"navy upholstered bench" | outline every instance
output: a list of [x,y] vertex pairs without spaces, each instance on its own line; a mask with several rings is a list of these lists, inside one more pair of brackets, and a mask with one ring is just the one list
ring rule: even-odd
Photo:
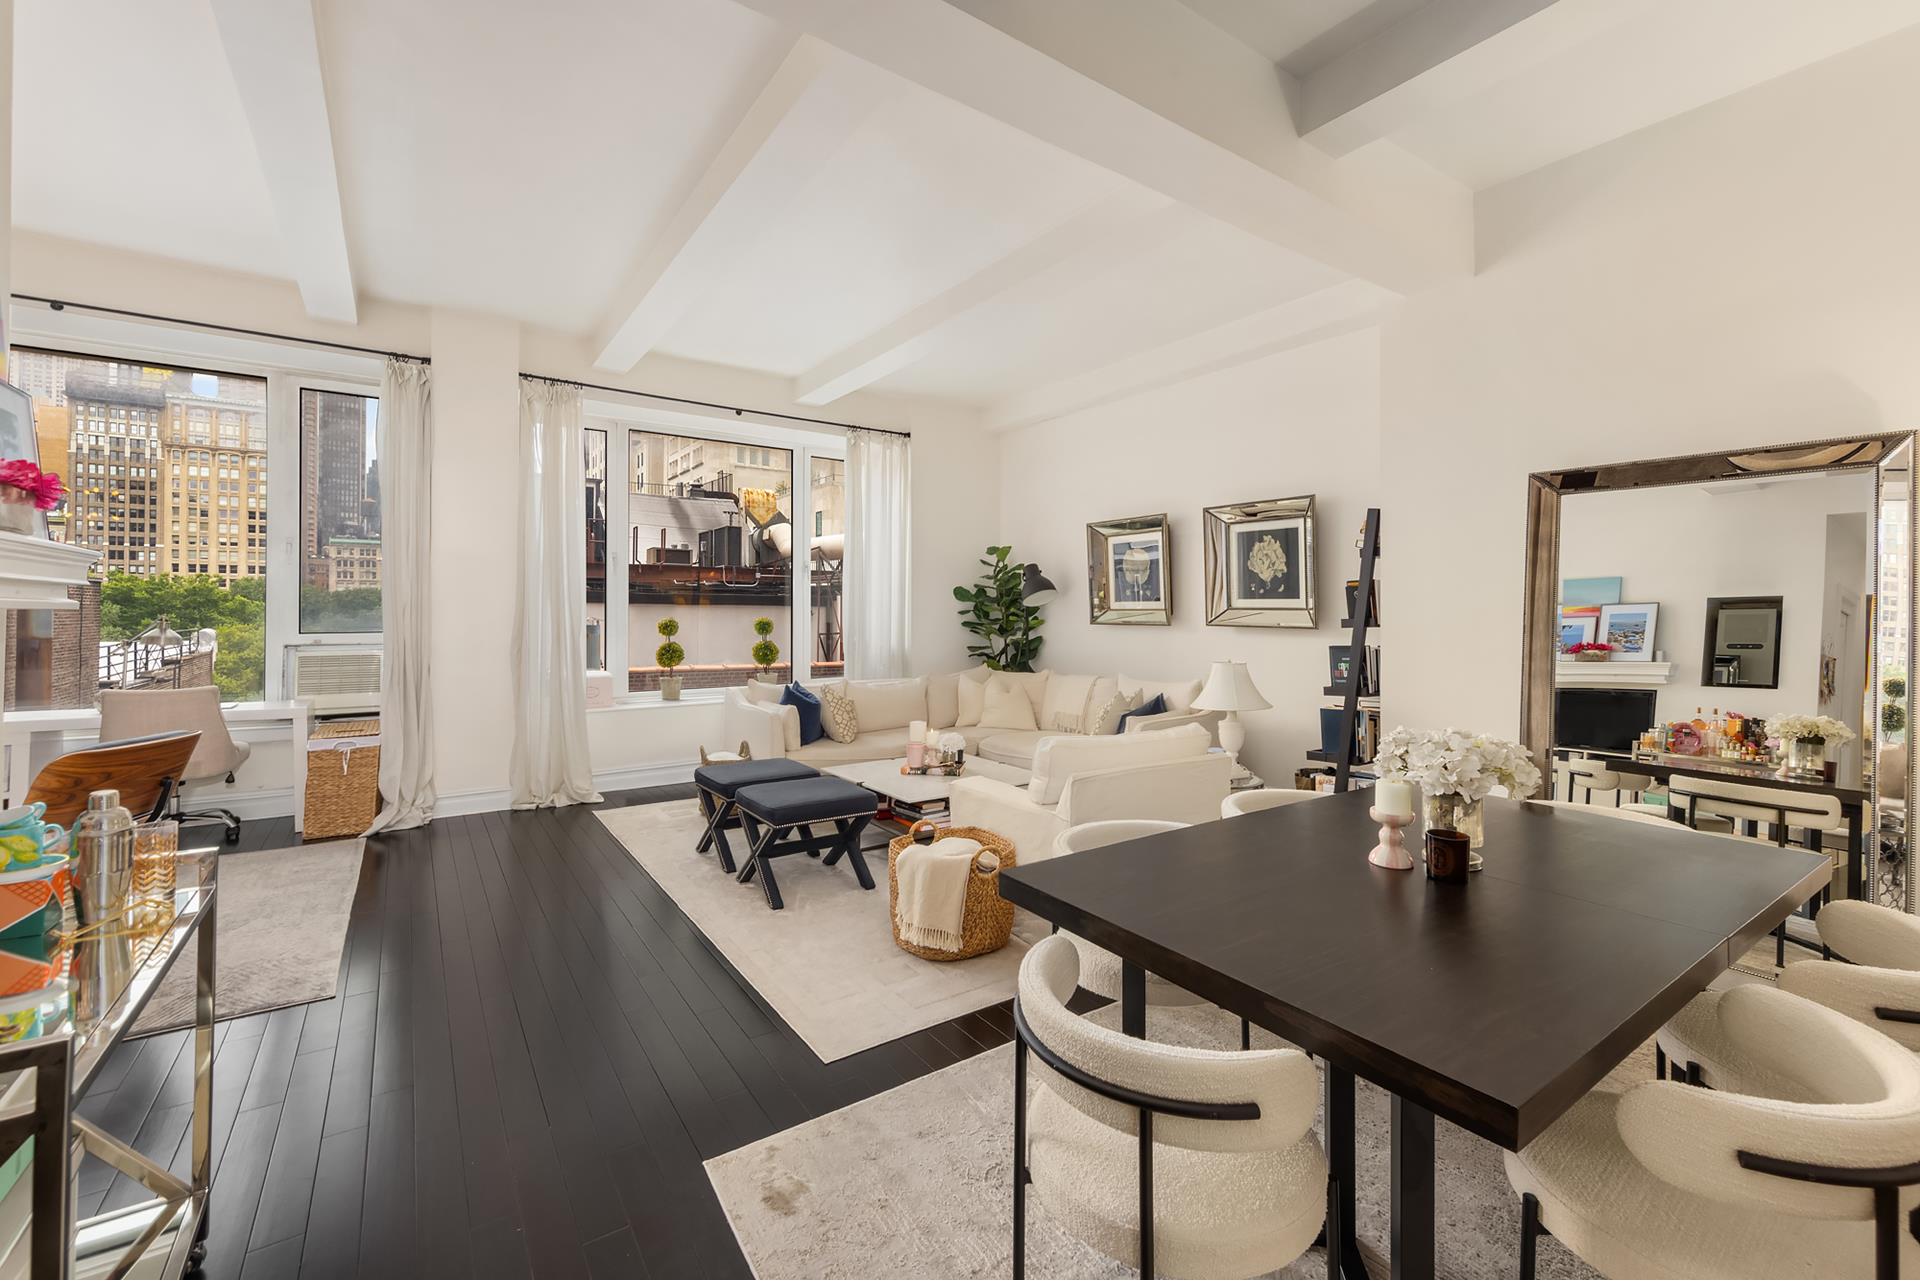
[[[804,851],[831,866],[846,856],[862,889],[871,891],[875,884],[859,849],[859,835],[875,814],[877,797],[865,788],[834,776],[820,776],[808,779],[758,783],[738,788],[733,799],[750,846],[749,859],[737,876],[742,883],[757,877],[771,909],[778,910],[784,906],[773,873],[772,860],[779,856]],[[831,852],[824,850],[813,825],[832,823],[838,835]]]
[[816,778],[820,772],[804,763],[782,758],[703,765],[694,774],[698,800],[707,825],[695,849],[701,853],[716,847],[722,868],[731,875],[738,872],[725,834],[725,828],[738,825],[733,799],[740,788],[758,784]]

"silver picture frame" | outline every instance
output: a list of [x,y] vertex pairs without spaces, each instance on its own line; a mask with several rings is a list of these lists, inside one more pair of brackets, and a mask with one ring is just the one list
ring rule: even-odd
[[1205,567],[1208,625],[1316,628],[1315,577],[1316,547],[1314,495],[1214,506],[1204,509]]
[[1087,527],[1090,623],[1105,625],[1170,625],[1173,596],[1171,531],[1167,513],[1089,523]]

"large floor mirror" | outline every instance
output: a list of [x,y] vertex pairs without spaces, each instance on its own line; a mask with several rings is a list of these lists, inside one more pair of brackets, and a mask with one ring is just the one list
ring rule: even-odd
[[[1915,615],[1912,585],[1914,434],[1902,433],[1538,473],[1530,478],[1522,734],[1563,799],[1592,799],[1596,780],[1608,804],[1632,804],[1688,821],[1826,850],[1835,860],[1832,896],[1866,897],[1913,913],[1915,890],[1906,852],[1906,801],[1915,781],[1908,745],[1910,647]],[[1714,798],[1759,785],[1785,823],[1758,822]]]

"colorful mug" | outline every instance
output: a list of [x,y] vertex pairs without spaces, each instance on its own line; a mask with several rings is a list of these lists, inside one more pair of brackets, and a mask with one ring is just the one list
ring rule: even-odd
[[63,827],[43,821],[47,806],[42,802],[34,802],[13,812],[17,815],[13,820],[0,825],[0,855],[4,855],[4,866],[17,869],[38,864],[51,847],[64,843],[66,835]]

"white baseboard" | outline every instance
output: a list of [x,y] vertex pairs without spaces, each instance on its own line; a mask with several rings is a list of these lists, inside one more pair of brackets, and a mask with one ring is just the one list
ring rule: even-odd
[[[697,760],[599,770],[594,773],[594,785],[602,793],[691,782]],[[441,793],[435,807],[435,816],[451,816],[503,811],[511,808],[509,789],[481,789],[455,793]]]

